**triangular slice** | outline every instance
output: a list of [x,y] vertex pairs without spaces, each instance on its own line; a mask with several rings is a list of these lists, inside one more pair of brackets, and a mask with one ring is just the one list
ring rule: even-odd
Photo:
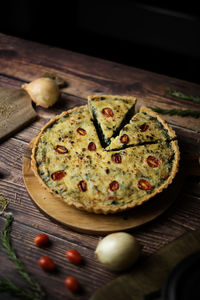
[[161,118],[158,114],[154,112],[150,109],[145,107],[141,107],[139,112],[133,116],[129,123],[124,126],[117,137],[111,139],[111,144],[105,149],[110,151],[113,150],[123,149],[129,147],[137,145],[141,145],[147,143],[156,143],[162,141],[170,141],[176,138],[176,135],[172,128],[168,125],[166,121]]
[[124,96],[102,95],[94,95],[88,97],[88,103],[90,111],[100,139],[103,147],[109,146],[111,137],[117,136],[122,128],[123,128],[125,124],[129,122],[133,115],[135,110],[136,98],[132,97]]

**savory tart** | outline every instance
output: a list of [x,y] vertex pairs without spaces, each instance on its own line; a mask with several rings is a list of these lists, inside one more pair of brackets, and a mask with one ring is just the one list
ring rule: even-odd
[[166,142],[154,144],[150,144],[133,147],[118,151],[109,152],[111,164],[107,167],[109,170],[109,180],[114,182],[113,190],[114,192],[105,200],[105,203],[118,207],[118,209],[123,208],[127,209],[140,204],[149,199],[161,191],[166,187],[166,182],[170,184],[176,172],[176,167],[175,161],[178,160],[178,153],[176,152],[177,146],[177,141],[169,142],[171,143]]
[[125,124],[129,122],[129,121],[133,115],[135,110],[136,98],[132,97],[124,96],[102,95],[88,96],[88,103],[89,109],[93,117],[94,122],[97,129],[98,134],[103,146],[106,146],[110,144],[110,138],[114,136],[118,135],[119,131],[123,128]]
[[141,107],[138,113],[133,116],[129,123],[124,126],[121,130],[119,135],[116,137],[111,139],[111,144],[105,149],[110,150],[121,149],[147,143],[154,143],[161,142],[166,140],[170,141],[176,138],[176,134],[168,124],[158,114],[154,112],[150,109],[145,107]]
[[[103,148],[89,110],[87,106],[81,106],[65,112],[51,120],[41,131],[35,140],[32,153],[32,168],[40,183],[49,191],[68,204],[75,207],[86,211],[105,214],[121,212],[139,205],[148,200],[168,186],[172,181],[178,169],[179,155],[179,150],[174,131],[156,114],[144,108],[141,109],[139,117],[137,120],[133,118],[126,126],[135,124],[136,128],[142,124],[147,123],[155,133],[155,140],[146,143],[142,140],[136,143],[137,145],[113,151]],[[132,129],[129,133],[131,140],[137,139],[136,132]],[[106,102],[106,107],[110,107],[114,110],[114,106]],[[103,110],[100,105],[96,110],[100,112]],[[116,126],[118,126],[122,123],[123,117],[121,119]],[[119,102],[120,96],[113,96]],[[119,132],[119,136],[123,133],[124,127]],[[113,124],[112,129],[112,136],[115,129]],[[162,124],[162,127],[157,127],[157,123]],[[121,97],[122,104],[124,99]]]

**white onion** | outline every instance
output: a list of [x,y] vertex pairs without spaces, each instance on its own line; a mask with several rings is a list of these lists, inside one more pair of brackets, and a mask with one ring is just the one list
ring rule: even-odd
[[56,83],[53,79],[43,77],[35,80],[27,84],[22,85],[22,88],[25,89],[31,98],[36,104],[37,105],[47,108],[52,105],[58,100],[60,93],[59,89]]
[[115,271],[119,271],[124,270],[132,266],[136,262],[139,257],[140,252],[140,248],[139,244],[135,238],[130,234],[123,232],[119,232],[117,233],[109,234],[98,243],[95,253],[98,259],[104,266],[110,270]]

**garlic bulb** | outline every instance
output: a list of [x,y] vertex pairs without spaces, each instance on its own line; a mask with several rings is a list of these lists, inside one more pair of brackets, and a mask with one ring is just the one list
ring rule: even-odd
[[140,247],[136,239],[130,234],[123,232],[117,232],[119,233],[115,233],[107,235],[106,237],[101,240],[97,246],[95,253],[96,254],[99,261],[100,262],[107,268],[113,271],[119,271],[124,270],[128,268],[136,262],[136,261],[139,257],[140,251]]
[[58,100],[60,93],[59,89],[56,83],[53,79],[43,77],[35,80],[27,84],[22,85],[22,88],[25,89],[31,98],[36,104],[37,105],[47,108],[53,105]]

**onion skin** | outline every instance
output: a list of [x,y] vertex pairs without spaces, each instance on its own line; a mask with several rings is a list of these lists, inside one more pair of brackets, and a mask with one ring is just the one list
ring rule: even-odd
[[59,89],[56,83],[53,79],[43,77],[35,80],[27,84],[22,85],[22,88],[28,93],[31,98],[36,104],[45,108],[47,108],[51,106],[56,103],[59,97],[60,93]]
[[140,246],[136,239],[131,235],[127,233],[123,232],[119,232],[117,233],[109,234],[98,243],[95,253],[99,262],[103,264],[106,268],[112,271],[121,271],[129,268],[136,262],[139,257],[140,253]]

